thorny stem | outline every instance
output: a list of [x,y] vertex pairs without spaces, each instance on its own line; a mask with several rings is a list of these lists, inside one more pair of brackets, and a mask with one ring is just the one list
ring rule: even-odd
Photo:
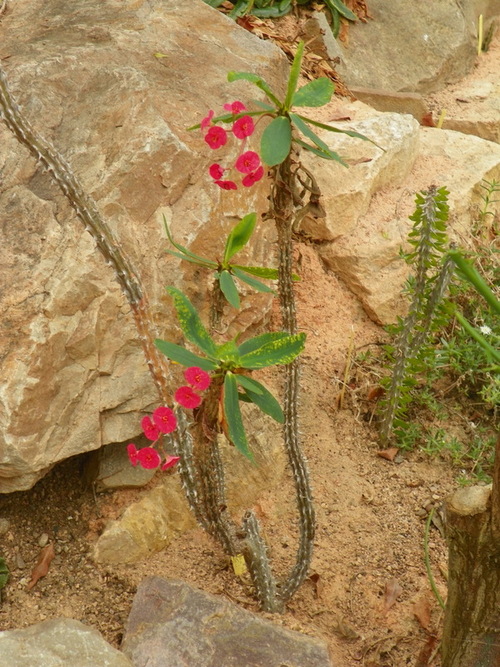
[[[286,451],[295,482],[299,521],[300,536],[295,566],[279,591],[279,597],[283,604],[287,602],[305,579],[311,562],[315,530],[315,516],[306,460],[300,448],[298,422],[299,376],[299,358],[285,367],[284,420],[284,438]],[[289,155],[285,161],[274,170],[274,181],[271,192],[269,217],[273,217],[277,228],[279,251],[279,295],[284,329],[292,334],[297,331],[295,300],[292,277],[293,250],[292,245],[292,231],[297,208],[302,202],[297,200],[296,191],[297,170],[293,171],[293,159]]]

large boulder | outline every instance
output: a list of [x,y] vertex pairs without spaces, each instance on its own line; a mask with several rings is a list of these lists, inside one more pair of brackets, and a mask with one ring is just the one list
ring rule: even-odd
[[[0,25],[0,56],[13,94],[32,125],[63,155],[96,203],[143,280],[161,337],[180,339],[163,286],[173,284],[182,288],[205,314],[208,309],[206,272],[166,254],[167,244],[162,220],[164,214],[177,240],[197,252],[213,258],[220,256],[224,236],[240,217],[252,210],[262,212],[266,207],[267,184],[226,193],[213,187],[206,171],[213,157],[198,131],[188,132],[186,128],[199,122],[209,108],[221,109],[223,103],[256,95],[246,82],[227,83],[227,69],[252,71],[262,74],[279,91],[287,75],[287,60],[272,43],[261,41],[200,0],[187,3],[159,0],[147,3],[83,0],[76,5],[52,0],[21,0],[9,5]],[[24,146],[0,123],[2,186],[0,193],[1,246],[0,251],[0,493],[30,488],[56,461],[115,442],[123,442],[137,434],[141,415],[157,403],[157,394],[148,372],[128,304],[96,246],[59,189]],[[241,311],[229,313],[230,335],[260,323],[270,304],[269,295],[253,294]],[[251,250],[252,264],[267,264],[271,258],[265,233],[258,231]],[[234,159],[239,147],[231,144],[228,154]]]
[[416,3],[405,0],[372,0],[369,4],[369,13],[372,20],[350,26],[348,45],[340,47],[340,63],[335,67],[348,86],[382,89],[400,92],[428,93],[439,90],[449,83],[459,80],[473,68],[476,55],[477,31],[476,23],[481,9],[489,16],[495,14],[495,0],[488,3],[481,0],[462,2],[458,0],[438,0]]
[[198,667],[246,666],[251,667],[282,667],[285,663],[289,667],[333,667],[327,648],[323,641],[295,632],[289,631],[229,602],[197,590],[183,582],[151,577],[142,582],[138,589],[127,624],[122,649],[135,665],[147,665],[151,667],[177,667],[181,665],[190,665]]

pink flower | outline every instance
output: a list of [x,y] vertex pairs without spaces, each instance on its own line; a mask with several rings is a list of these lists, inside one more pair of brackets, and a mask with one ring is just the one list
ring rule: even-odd
[[153,424],[149,416],[145,416],[141,421],[141,426],[145,435],[148,439],[153,441],[157,440],[160,435],[160,430],[157,425]]
[[232,130],[235,136],[240,139],[243,139],[253,134],[255,127],[253,120],[250,116],[247,115],[240,118],[234,122]]
[[225,190],[237,190],[237,186],[235,182],[228,180],[216,180],[215,183],[216,184],[221,188]]
[[202,391],[206,389],[210,386],[211,382],[211,378],[209,374],[205,371],[198,367],[190,367],[184,372],[184,376],[186,380],[194,389],[198,391]]
[[250,187],[262,178],[264,174],[264,170],[261,165],[257,170],[246,175],[242,180],[242,184],[246,187]]
[[205,135],[204,139],[211,149],[217,149],[223,146],[227,143],[227,132],[222,128],[218,126],[212,126]]
[[247,174],[253,172],[259,168],[260,164],[260,157],[256,152],[252,151],[247,151],[240,155],[236,161],[235,166],[239,172]]
[[130,463],[134,466],[135,466],[139,463],[138,451],[136,448],[135,444],[131,443],[127,446],[127,452]]
[[180,457],[174,456],[167,456],[165,461],[163,465],[161,467],[162,470],[166,470],[174,466],[180,459]]
[[167,407],[158,407],[153,413],[153,420],[159,431],[166,434],[174,431],[177,425],[177,421],[174,413],[172,409]]
[[224,170],[219,164],[215,163],[209,166],[209,172],[211,176],[214,180],[219,180],[223,177],[224,171]]
[[236,102],[225,104],[224,103],[223,108],[233,113],[233,114],[237,114],[247,109],[246,108],[245,106],[242,102],[238,101],[234,101]]
[[144,447],[137,452],[137,457],[140,464],[143,468],[148,469],[153,469],[159,466],[161,462],[161,458],[157,451],[152,447]]
[[193,409],[198,407],[201,403],[201,398],[191,387],[187,386],[181,386],[175,393],[174,397],[177,402],[184,407],[189,409]]
[[200,126],[202,130],[210,126],[214,115],[214,111],[210,110],[205,118],[201,121]]

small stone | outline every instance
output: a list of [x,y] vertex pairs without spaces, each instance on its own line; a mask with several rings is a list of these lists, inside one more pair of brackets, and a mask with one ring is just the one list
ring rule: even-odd
[[42,548],[46,546],[48,543],[49,539],[49,535],[46,533],[42,533],[39,538],[38,541],[38,546]]
[[3,518],[0,518],[0,536],[6,534],[8,531],[10,527],[10,523],[7,519]]

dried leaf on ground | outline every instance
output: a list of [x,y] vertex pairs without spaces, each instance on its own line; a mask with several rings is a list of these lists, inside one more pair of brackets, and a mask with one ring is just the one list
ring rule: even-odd
[[430,601],[427,595],[423,595],[415,603],[413,611],[416,618],[420,624],[425,630],[430,631],[431,621],[431,614],[432,606]]
[[350,640],[355,640],[360,637],[359,633],[350,625],[346,623],[344,619],[340,618],[335,621],[332,628],[334,633],[340,636],[345,639]]
[[394,460],[397,455],[400,449],[392,447],[394,448],[390,448],[383,450],[381,450],[377,451],[377,455],[389,461],[394,461]]
[[384,594],[384,607],[383,612],[386,613],[390,610],[397,600],[399,596],[403,591],[402,587],[396,579],[393,578],[386,583]]
[[429,667],[429,662],[435,651],[436,646],[437,642],[437,637],[433,635],[430,635],[425,644],[422,648],[417,658],[415,665],[415,667]]
[[27,586],[28,590],[31,590],[42,577],[46,576],[49,570],[50,564],[55,555],[54,547],[52,543],[50,543],[41,550],[38,560],[31,574],[31,579]]

